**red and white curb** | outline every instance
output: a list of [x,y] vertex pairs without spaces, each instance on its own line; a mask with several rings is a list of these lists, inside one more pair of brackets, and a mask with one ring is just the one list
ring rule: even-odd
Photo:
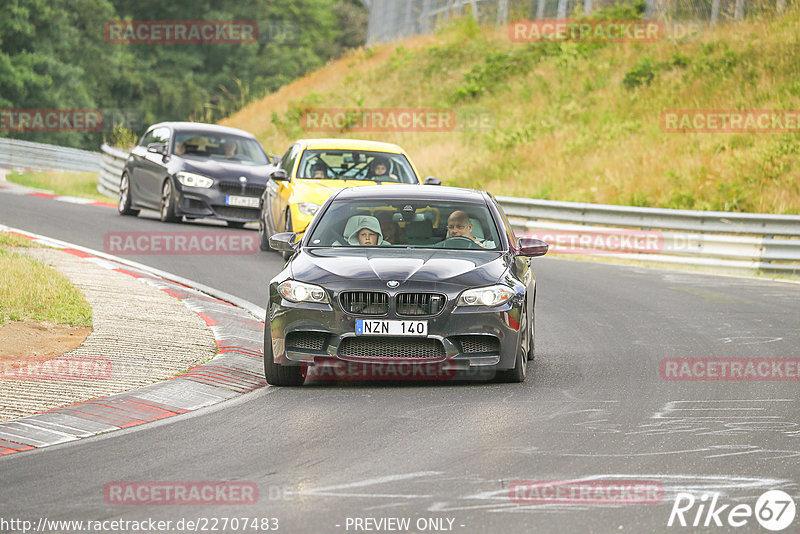
[[97,251],[21,230],[0,225],[0,231],[7,231],[77,256],[102,266],[137,278],[180,300],[203,319],[213,332],[219,351],[213,359],[169,380],[123,393],[82,402],[0,424],[0,456],[70,441],[166,418],[215,404],[265,386],[262,350],[265,310],[243,300],[171,274]]
[[35,197],[48,198],[58,201],[77,204],[116,208],[116,204],[112,202],[106,202],[90,199],[72,196],[58,195],[50,191],[33,188],[4,180],[4,176],[0,175],[0,189],[4,193]]

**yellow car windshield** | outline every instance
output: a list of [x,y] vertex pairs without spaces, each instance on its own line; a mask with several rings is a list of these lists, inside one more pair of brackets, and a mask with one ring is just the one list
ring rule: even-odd
[[419,181],[406,157],[402,154],[354,150],[334,150],[330,149],[318,150],[304,150],[296,176],[301,179],[370,180],[368,181],[417,184]]

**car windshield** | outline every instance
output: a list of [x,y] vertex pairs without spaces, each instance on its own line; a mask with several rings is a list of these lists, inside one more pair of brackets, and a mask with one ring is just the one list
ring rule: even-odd
[[389,247],[500,250],[500,243],[496,226],[487,205],[474,203],[432,200],[348,200],[334,200],[320,217],[308,241],[308,247]]
[[193,131],[195,132],[176,132],[173,154],[189,159],[212,160],[248,165],[268,165],[269,161],[260,144],[255,140],[230,134]]
[[297,173],[297,177],[303,179],[335,179],[346,180],[350,179],[367,180],[378,182],[387,182],[416,184],[420,182],[406,157],[401,154],[382,152],[347,150],[315,150],[309,149],[304,151]]

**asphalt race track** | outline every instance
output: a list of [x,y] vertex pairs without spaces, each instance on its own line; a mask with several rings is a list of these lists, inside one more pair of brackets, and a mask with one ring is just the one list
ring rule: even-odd
[[[666,527],[677,492],[719,492],[719,503],[729,505],[719,518],[725,522],[731,506],[743,503],[755,508],[757,497],[769,489],[782,489],[800,503],[800,404],[797,381],[678,381],[662,379],[659,363],[666,358],[797,358],[800,354],[800,284],[786,283],[549,258],[534,259],[537,281],[536,355],[525,384],[314,383],[297,389],[265,387],[229,402],[164,421],[62,445],[0,458],[0,500],[3,518],[96,520],[113,519],[279,518],[279,532],[366,532],[369,519],[410,518],[412,532],[730,532],[732,527]],[[101,250],[106,231],[185,231],[212,227],[198,224],[164,225],[153,218],[119,217],[114,209],[57,202],[50,199],[0,193],[0,223]],[[265,307],[267,282],[284,263],[275,252],[236,256],[160,255],[124,256],[230,293]],[[254,505],[228,506],[111,505],[103,499],[106,483],[136,481],[243,481],[257,483],[260,497]],[[576,480],[655,481],[664,493],[658,503],[522,502],[508,494],[515,482]],[[753,517],[735,532],[766,532]],[[799,517],[786,532],[798,532]],[[694,521],[697,505],[685,517]],[[438,527],[423,518],[442,519]]]

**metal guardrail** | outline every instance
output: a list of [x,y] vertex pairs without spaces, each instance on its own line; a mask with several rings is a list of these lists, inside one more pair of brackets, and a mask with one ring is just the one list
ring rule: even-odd
[[100,193],[114,197],[118,197],[121,177],[124,166],[129,154],[125,152],[104,144],[101,147],[101,159],[99,171],[99,181],[97,189]]
[[[800,275],[800,216],[662,209],[497,197],[519,235],[539,238],[554,244],[553,251],[558,253],[560,249],[567,254],[584,254],[666,264],[683,265],[739,273],[767,272],[777,274]],[[653,245],[649,250],[620,246],[620,241],[631,236],[651,241]]]
[[0,167],[33,169],[38,170],[58,170],[97,171],[100,167],[100,154],[95,152],[40,143],[4,138],[0,138]]
[[[568,252],[574,254],[600,254],[606,257],[706,268],[736,273],[764,272],[777,274],[800,275],[800,216],[649,208],[503,197],[496,197],[519,234],[543,237],[552,236],[554,241],[564,236],[580,245]],[[103,145],[99,190],[107,194],[118,195],[120,174],[128,154]],[[634,249],[622,250],[612,246],[598,251],[594,237],[605,236],[602,242],[608,244],[612,235],[616,243],[633,233],[655,241],[656,247],[645,252]],[[587,239],[588,246],[580,246],[583,238]]]

